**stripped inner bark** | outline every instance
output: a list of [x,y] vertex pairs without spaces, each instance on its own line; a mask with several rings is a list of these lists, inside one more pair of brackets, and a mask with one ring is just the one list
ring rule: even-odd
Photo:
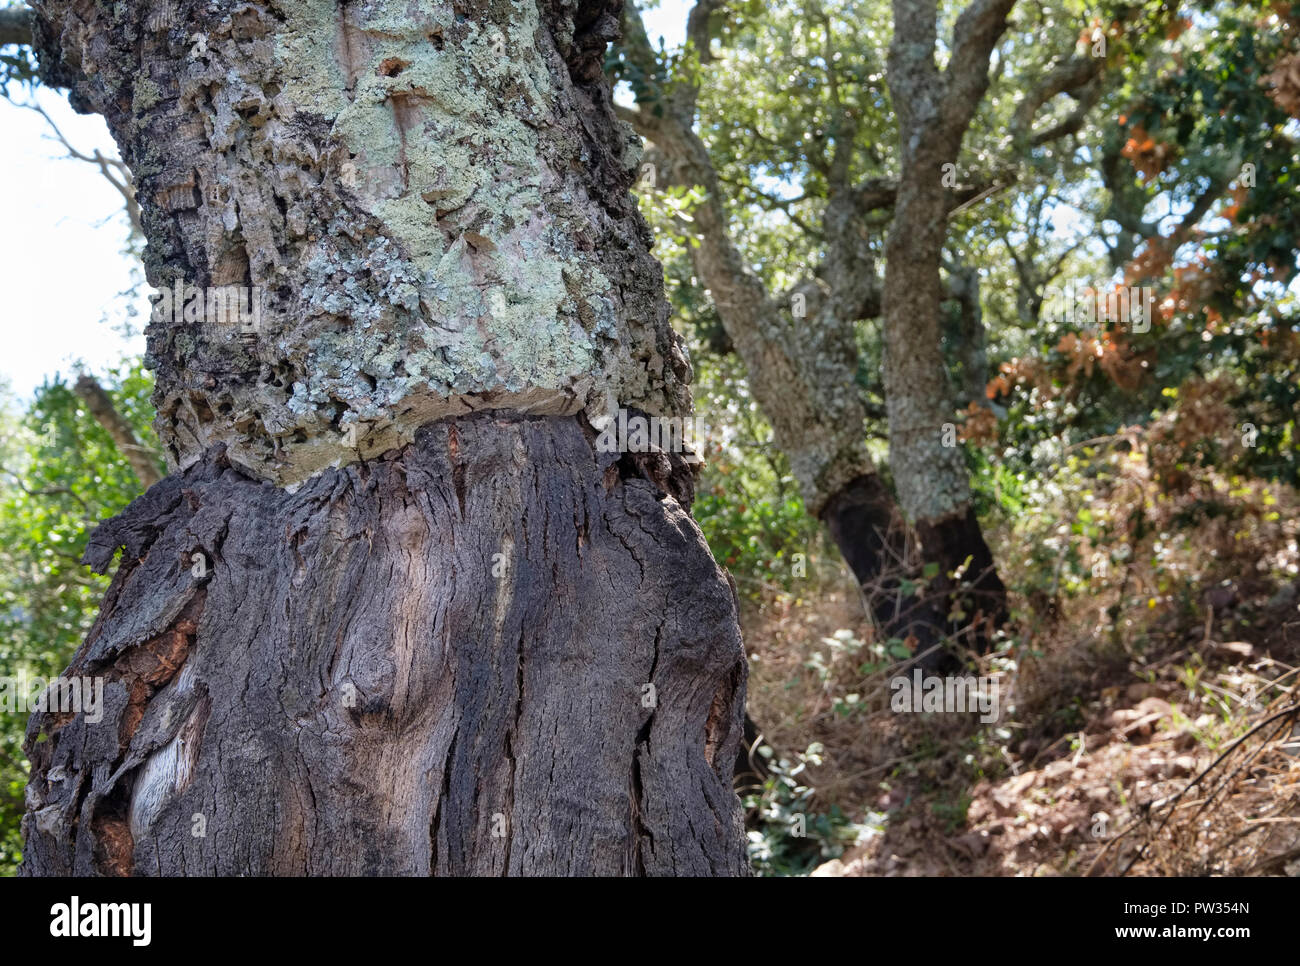
[[746,672],[731,592],[685,510],[651,482],[599,464],[578,420],[481,415],[433,424],[400,452],[322,474],[292,494],[231,469],[219,447],[185,473],[169,478],[96,533],[87,558],[100,571],[124,550],[100,617],[67,674],[105,676],[105,719],[93,725],[82,716],[37,715],[28,734],[33,766],[24,868],[28,874],[593,874],[736,874],[744,871],[743,834],[730,781],[741,729],[741,687]]

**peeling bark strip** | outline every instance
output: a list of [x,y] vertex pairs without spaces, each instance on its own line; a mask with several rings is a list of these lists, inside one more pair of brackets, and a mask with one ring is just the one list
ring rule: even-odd
[[[97,569],[107,568],[118,545],[126,550],[99,620],[73,664],[78,673],[108,674],[103,723],[34,717],[26,744],[33,763],[24,874],[468,874],[727,875],[745,872],[743,828],[731,777],[741,732],[745,665],[730,589],[685,510],[643,478],[608,481],[576,419],[477,415],[431,425],[406,450],[317,476],[293,495],[231,469],[219,451],[155,488],[101,529],[86,556]],[[195,577],[189,560],[196,551],[208,555],[207,577]],[[134,716],[141,687],[148,690],[141,717]]]
[[151,285],[260,288],[268,297],[256,339],[233,338],[222,321],[157,312],[148,330],[160,435],[173,473],[92,536],[85,560],[103,573],[122,547],[122,562],[73,668],[106,677],[102,727],[75,716],[34,716],[25,746],[31,762],[23,874],[744,874],[746,841],[730,774],[741,735],[746,667],[731,590],[687,512],[694,481],[680,454],[596,454],[591,423],[624,407],[653,416],[689,416],[690,367],[672,330],[648,231],[628,192],[640,149],[614,117],[600,62],[617,25],[618,0],[354,0],[38,1],[33,27],[45,82],[71,88],[74,107],[103,113],[138,181]]

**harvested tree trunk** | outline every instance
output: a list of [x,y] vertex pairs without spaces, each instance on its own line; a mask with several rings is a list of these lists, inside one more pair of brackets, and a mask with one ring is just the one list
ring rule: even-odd
[[660,270],[628,191],[638,159],[633,137],[614,120],[599,64],[617,18],[617,3],[223,3],[90,4],[49,0],[36,4],[35,31],[45,79],[72,87],[75,106],[103,113],[139,183],[150,281],[157,289],[244,287],[267,299],[254,325],[232,330],[226,315],[155,312],[148,331],[160,432],[171,474],[93,535],[85,560],[101,572],[123,551],[99,617],[68,672],[105,679],[103,721],[79,714],[36,714],[25,744],[32,767],[23,874],[456,874],[733,875],[747,872],[741,811],[730,781],[742,730],[746,667],[731,590],[688,513],[694,479],[684,453],[600,452],[593,427],[622,407],[675,419],[690,415],[689,365],[668,323]]
[[[989,648],[994,631],[1008,620],[1006,593],[972,504],[964,450],[954,442],[954,397],[942,351],[941,322],[940,256],[946,232],[946,200],[942,192],[918,179],[904,178],[886,248],[885,341],[884,373],[890,432],[890,457],[899,499],[915,529],[924,561],[937,565],[938,571],[928,591],[946,605],[930,635],[959,634],[964,644],[981,653]],[[935,651],[934,670],[950,663],[945,656]],[[950,611],[961,616],[949,621]],[[932,170],[917,163],[917,170]],[[961,582],[950,575],[960,572]]]
[[729,771],[736,756],[743,671],[729,593],[685,511],[660,497],[652,483],[602,471],[578,422],[564,418],[482,414],[432,424],[401,452],[318,475],[293,494],[238,473],[219,453],[169,479],[95,534],[87,559],[102,571],[121,545],[126,551],[99,620],[68,674],[107,676],[104,720],[42,721],[54,739],[31,747],[42,804],[30,817],[25,868],[43,874],[148,873],[291,875],[715,874],[741,872]]
[[[988,648],[995,630],[1008,619],[1006,593],[974,510],[964,453],[954,435],[955,400],[942,350],[941,308],[943,297],[940,270],[948,231],[949,201],[944,176],[955,174],[963,137],[988,86],[989,56],[1004,31],[1014,0],[971,0],[954,26],[948,66],[941,72],[936,62],[937,28],[936,5],[893,0],[894,30],[888,61],[889,86],[899,121],[900,175],[885,252],[884,321],[884,382],[889,421],[890,460],[900,504],[916,530],[924,560],[939,567],[930,591],[946,599],[959,617],[946,623],[947,632],[965,631],[965,642],[980,652]],[[961,586],[949,575],[961,572]]]
[[[817,280],[806,279],[783,297],[774,296],[748,263],[730,234],[722,185],[707,148],[694,129],[697,91],[694,78],[667,75],[660,65],[639,15],[630,4],[625,10],[625,53],[642,75],[638,110],[623,113],[656,148],[656,183],[703,188],[704,200],[693,209],[690,228],[699,241],[689,247],[693,265],[709,293],[727,337],[745,366],[748,386],[771,426],[775,445],[787,456],[807,511],[824,523],[863,592],[864,604],[880,637],[911,640],[929,668],[944,663],[952,582],[923,597],[902,594],[904,580],[922,576],[902,511],[879,474],[867,447],[866,414],[857,381],[859,363],[855,332],[858,321],[879,313],[880,301],[873,256],[862,241],[871,190],[851,186],[850,171],[856,121],[845,111],[839,118],[823,224],[825,258]],[[687,33],[702,64],[711,60],[708,37],[709,2],[694,7]]]
[[951,654],[945,649],[947,628],[946,616],[952,601],[952,587],[946,583],[939,591],[923,594],[904,593],[903,580],[920,576],[912,562],[915,550],[908,546],[906,526],[888,489],[876,473],[855,478],[829,498],[822,515],[830,533],[859,582],[876,627],[887,637],[909,641],[918,664],[933,671],[951,665]]

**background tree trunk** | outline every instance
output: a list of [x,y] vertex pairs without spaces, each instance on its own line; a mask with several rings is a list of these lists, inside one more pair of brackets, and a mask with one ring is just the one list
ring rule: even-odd
[[[747,384],[773,431],[773,443],[788,459],[807,511],[822,521],[864,593],[867,609],[882,637],[915,635],[929,645],[936,643],[943,604],[902,598],[897,588],[910,567],[906,525],[867,448],[866,412],[857,382],[856,322],[879,313],[878,281],[871,252],[862,242],[859,220],[870,200],[848,183],[854,143],[852,111],[842,110],[832,175],[833,188],[823,218],[827,254],[818,280],[806,279],[789,293],[774,295],[749,267],[731,235],[722,187],[707,148],[694,129],[698,78],[668,77],[658,63],[637,8],[629,3],[624,12],[623,50],[642,74],[637,110],[621,113],[655,148],[656,184],[701,186],[706,197],[693,211],[691,258],[698,275],[708,289],[722,325],[746,369]],[[699,0],[689,15],[687,34],[702,64],[711,62],[708,18],[719,5],[715,0]]]
[[[951,204],[944,176],[954,178],[962,139],[987,88],[989,58],[1016,0],[973,0],[954,24],[949,65],[941,72],[936,65],[937,7],[935,0],[893,0],[895,33],[889,52],[888,81],[899,124],[901,171],[886,246],[884,298],[884,380],[890,432],[890,461],[901,506],[917,532],[924,560],[938,565],[937,588],[963,616],[947,628],[953,630],[975,618],[976,624],[968,642],[983,651],[994,628],[1006,621],[1006,594],[973,508],[963,450],[944,426],[955,422],[955,400],[942,350],[941,309],[943,294],[940,270]],[[949,574],[959,570],[971,586],[968,595],[957,595]]]
[[23,871],[28,874],[742,874],[747,870],[739,804],[729,782],[741,732],[746,668],[731,591],[688,513],[693,477],[680,454],[596,453],[593,426],[622,406],[671,417],[690,414],[689,366],[668,323],[661,276],[628,190],[639,154],[634,138],[614,120],[599,65],[617,23],[618,2],[423,5],[325,2],[90,5],[50,0],[36,4],[35,35],[46,81],[72,87],[74,106],[103,113],[139,183],[151,285],[245,286],[266,300],[256,328],[156,312],[148,331],[160,431],[172,474],[94,534],[86,560],[102,572],[124,550],[99,618],[69,671],[106,679],[103,722],[78,714],[34,715],[26,745],[32,764]]

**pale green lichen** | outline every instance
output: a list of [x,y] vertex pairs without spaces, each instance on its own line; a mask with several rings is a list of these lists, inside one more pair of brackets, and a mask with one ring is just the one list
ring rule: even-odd
[[139,116],[158,103],[161,98],[161,92],[156,84],[147,77],[142,76],[137,79],[134,88],[132,106],[134,113]]
[[[555,222],[557,178],[546,166],[536,128],[551,112],[551,78],[532,46],[539,24],[533,3],[512,3],[512,21],[506,31],[491,23],[469,23],[459,45],[435,51],[431,36],[452,26],[451,8],[435,8],[422,18],[404,4],[360,4],[348,13],[357,19],[341,28],[334,0],[305,0],[284,6],[286,20],[275,41],[282,93],[278,102],[326,119],[341,151],[344,182],[383,229],[362,258],[340,257],[323,245],[306,266],[301,309],[351,323],[317,333],[309,342],[305,382],[295,385],[286,407],[292,415],[267,426],[273,433],[308,424],[329,400],[341,400],[349,407],[342,423],[388,421],[409,395],[433,395],[453,406],[458,397],[505,393],[538,401],[537,389],[554,393],[553,407],[581,409],[598,365],[593,336],[617,335],[609,284],[592,255],[576,252],[567,228]],[[505,98],[516,108],[502,111]]]
[[[160,416],[176,465],[184,465],[217,441],[249,472],[287,484],[321,469],[405,443],[428,420],[484,408],[595,416],[623,405],[681,407],[688,371],[670,343],[654,272],[635,224],[603,195],[607,179],[585,145],[600,128],[577,120],[567,67],[538,52],[538,38],[563,36],[564,24],[542,24],[535,1],[498,0],[468,20],[449,4],[415,5],[402,0],[273,0],[268,8],[249,6],[209,28],[186,61],[178,99],[188,151],[160,147],[172,204],[199,216],[182,222],[190,265],[209,276],[203,283],[261,285],[277,299],[253,341],[239,342],[212,327],[157,327],[154,343],[171,368],[159,374]],[[624,167],[635,167],[640,145],[631,135],[612,145]]]

